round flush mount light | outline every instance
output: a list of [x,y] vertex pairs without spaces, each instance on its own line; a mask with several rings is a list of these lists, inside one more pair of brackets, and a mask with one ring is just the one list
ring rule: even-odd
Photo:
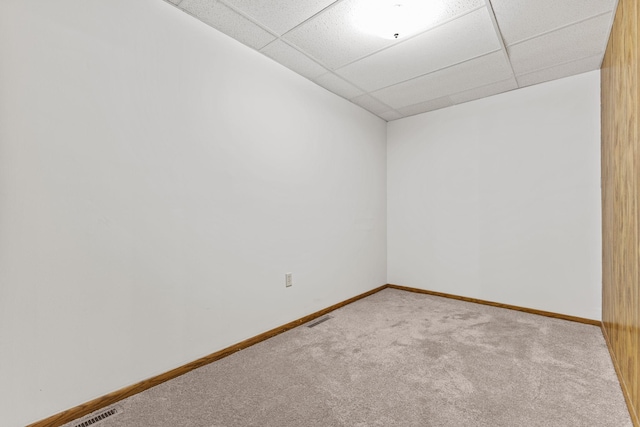
[[440,16],[442,9],[441,0],[361,0],[354,11],[354,22],[356,27],[365,33],[389,39],[397,39],[410,36],[428,28]]

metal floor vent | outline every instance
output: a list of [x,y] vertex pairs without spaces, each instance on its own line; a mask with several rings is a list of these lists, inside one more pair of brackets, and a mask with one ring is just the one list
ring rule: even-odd
[[92,417],[86,420],[82,421],[77,424],[73,425],[73,427],[86,427],[94,425],[112,416],[123,412],[123,410],[118,406],[104,410],[100,412]]
[[311,323],[306,327],[310,328],[314,327],[332,318],[331,316],[324,316],[317,320],[312,323]]

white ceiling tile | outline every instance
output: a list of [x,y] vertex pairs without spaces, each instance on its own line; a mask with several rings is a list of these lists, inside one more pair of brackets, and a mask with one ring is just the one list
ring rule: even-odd
[[277,38],[271,34],[221,3],[217,1],[205,0],[183,0],[179,5],[180,8],[188,12],[200,20],[239,41],[255,49],[260,49]]
[[595,55],[603,51],[608,36],[611,16],[606,14],[544,35],[509,47],[508,51],[514,71],[518,75],[554,66],[568,61],[575,60]]
[[[364,5],[372,4],[371,0],[164,0],[175,4],[200,20],[253,48],[342,97],[346,98],[387,120],[444,107],[514,89],[517,85],[525,86],[598,68],[608,37],[613,9],[618,0],[427,0],[431,2],[442,2],[444,12],[431,24],[431,29],[411,37],[390,40],[363,33],[354,24],[354,18]],[[502,34],[497,34],[490,11],[493,6]],[[500,35],[506,40],[509,58],[501,48]]]
[[[338,68],[371,53],[402,40],[391,40],[366,34],[357,28],[354,24],[357,14],[372,0],[343,0],[314,17],[285,35],[284,38],[332,69]],[[451,18],[456,15],[484,4],[484,0],[455,0],[449,7],[445,7],[443,13],[435,21],[433,25]]]
[[310,79],[314,79],[328,72],[329,71],[294,48],[279,40],[276,40],[260,50],[261,52],[283,65],[287,67],[301,75]]
[[391,110],[391,108],[377,99],[368,94],[365,94],[351,99],[352,102],[360,106],[377,115]]
[[487,85],[450,95],[451,100],[455,104],[459,104],[473,100],[491,96],[518,88],[518,84],[513,76],[510,79]]
[[443,11],[438,21],[441,22],[467,12],[471,10],[485,5],[485,0],[446,0],[442,2]]
[[350,99],[363,94],[363,91],[357,88],[343,79],[339,77],[332,73],[328,73],[321,76],[314,80],[316,83],[334,93],[345,98]]
[[372,95],[394,108],[398,109],[425,101],[445,96],[507,79],[513,76],[511,69],[502,51],[493,53],[429,74],[392,86],[373,92]]
[[482,8],[372,55],[348,65],[335,72],[366,90],[372,91],[416,77],[502,48],[501,47],[487,8]]
[[404,116],[410,116],[426,112],[448,107],[453,105],[453,103],[448,96],[438,98],[405,107],[398,110]]
[[617,0],[491,0],[495,14],[506,44],[512,44],[517,42],[599,14],[613,10]]
[[337,0],[271,0],[267,1],[253,0],[222,0],[226,3],[254,19],[261,24],[278,34],[281,35],[303,22]]
[[603,54],[590,57],[553,67],[526,74],[517,76],[518,84],[522,87],[528,86],[569,76],[599,69],[603,58]]
[[397,41],[367,35],[356,28],[352,23],[354,11],[359,0],[345,0],[291,31],[284,36],[285,39],[308,53],[330,68],[336,68],[384,47],[392,44]]
[[387,121],[391,121],[399,119],[403,117],[401,114],[393,110],[383,113],[378,115],[378,116]]

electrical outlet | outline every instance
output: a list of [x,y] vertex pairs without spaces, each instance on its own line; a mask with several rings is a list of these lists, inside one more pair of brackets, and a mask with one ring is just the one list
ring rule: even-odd
[[285,276],[285,286],[287,287],[291,287],[293,283],[292,282],[292,273],[286,273]]

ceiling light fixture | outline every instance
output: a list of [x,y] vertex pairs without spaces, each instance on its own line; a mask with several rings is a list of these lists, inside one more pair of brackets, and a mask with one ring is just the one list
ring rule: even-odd
[[397,39],[407,37],[425,30],[439,18],[442,10],[442,0],[364,0],[359,2],[358,6],[354,12],[354,23],[357,28],[366,33],[389,39]]

